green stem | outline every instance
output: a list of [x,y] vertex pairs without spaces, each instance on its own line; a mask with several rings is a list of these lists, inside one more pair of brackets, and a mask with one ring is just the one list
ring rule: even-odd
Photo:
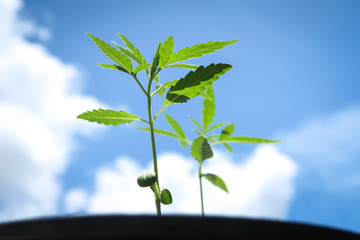
[[148,96],[148,94],[145,90],[141,83],[140,82],[137,78],[135,74],[131,74],[132,76],[140,87],[142,91],[143,91],[146,96]]
[[201,170],[202,164],[200,161],[199,166],[199,177],[200,191],[201,203],[202,217],[204,217],[204,210],[203,195],[202,180],[202,175]]
[[[152,79],[149,79],[149,82],[147,94],[148,112],[149,123],[150,129],[151,141],[152,147],[153,161],[154,171],[156,175],[156,181],[158,186],[160,186],[159,181],[157,163],[156,149],[155,142],[154,131],[152,115],[151,104],[151,98],[150,93],[151,89]],[[157,214],[159,216],[161,216],[161,204],[159,194],[155,194],[155,202]]]

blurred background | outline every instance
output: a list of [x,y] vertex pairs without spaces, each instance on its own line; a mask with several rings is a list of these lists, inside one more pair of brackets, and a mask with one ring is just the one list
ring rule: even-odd
[[[146,99],[134,80],[124,73],[97,67],[98,63],[111,63],[84,32],[90,33],[109,43],[113,41],[124,46],[117,33],[124,35],[140,50],[147,61],[151,62],[159,43],[173,35],[176,52],[185,47],[209,41],[239,40],[237,43],[204,57],[187,61],[192,64],[228,63],[234,67],[214,83],[216,102],[215,123],[226,121],[236,124],[235,135],[258,137],[283,140],[283,143],[260,145],[233,144],[233,154],[221,146],[214,147],[215,156],[204,163],[203,172],[212,172],[223,178],[229,188],[229,195],[205,181],[204,192],[205,214],[210,215],[285,220],[334,227],[359,232],[360,214],[360,47],[360,2],[355,0],[252,1],[242,0],[183,1],[69,0],[56,1],[36,0],[0,0],[0,221],[81,214],[155,214],[152,191],[137,187],[136,179],[142,172],[152,170],[152,159],[149,133],[135,129],[140,123],[118,126],[103,126],[76,119],[77,115],[87,110],[102,108],[127,111],[146,119]],[[182,148],[176,140],[157,135],[156,140],[158,154],[160,184],[172,191],[174,203],[163,207],[163,214],[201,214],[197,175],[197,162],[192,159],[189,146]],[[201,122],[202,110],[202,98],[198,97],[188,102],[167,108],[166,112],[179,122],[190,140],[196,136],[190,116]],[[183,77],[190,71],[185,69],[165,69],[159,74],[162,83]],[[163,115],[155,121],[155,126],[170,130]],[[164,97],[154,100],[153,112],[158,112]],[[146,82],[145,75],[140,75],[142,83]]]

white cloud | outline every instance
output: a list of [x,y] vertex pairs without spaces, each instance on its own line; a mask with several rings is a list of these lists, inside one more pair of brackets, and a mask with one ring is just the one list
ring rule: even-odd
[[[215,156],[204,163],[203,172],[209,172],[217,174],[226,182],[230,193],[225,193],[203,179],[205,212],[210,215],[247,216],[270,218],[285,218],[294,190],[293,180],[297,173],[297,167],[290,158],[278,152],[274,146],[259,146],[253,156],[249,157],[244,163],[235,163],[230,156],[220,151],[214,151]],[[152,164],[144,168],[140,166],[134,161],[124,157],[117,159],[115,165],[101,168],[96,175],[95,192],[90,195],[85,207],[89,213],[146,213],[155,214],[155,210],[153,194],[149,188],[141,189],[136,182],[136,178],[145,171],[152,169]],[[172,193],[174,202],[170,205],[161,207],[164,214],[201,214],[198,178],[197,163],[193,158],[186,158],[175,153],[164,153],[159,156],[158,160],[160,184],[169,189]]]
[[74,66],[64,63],[59,59],[51,55],[42,45],[27,42],[23,36],[33,31],[47,32],[34,24],[20,20],[17,14],[23,3],[19,1],[12,1],[0,0],[0,116],[0,215],[2,220],[6,220],[57,213],[57,202],[61,187],[57,178],[65,169],[69,160],[68,155],[74,146],[73,135],[77,133],[88,134],[94,131],[94,126],[75,119],[78,114],[90,107],[99,107],[101,104],[91,97],[84,96],[73,88],[81,77],[79,72]]
[[[286,142],[279,145],[281,151],[291,155],[297,162],[302,169],[303,174],[307,174],[308,178],[313,180],[308,182],[308,187],[317,188],[325,188],[328,190],[335,190],[357,188],[360,186],[360,176],[359,172],[360,166],[360,150],[359,146],[360,132],[360,106],[354,105],[327,116],[323,116],[311,119],[298,128],[287,133],[282,134],[278,137]],[[313,184],[314,177],[317,184]]]
[[86,191],[85,191],[81,189],[73,189],[67,193],[65,200],[65,204],[66,208],[65,211],[70,212],[77,212],[82,211],[84,207],[88,196],[87,195]]

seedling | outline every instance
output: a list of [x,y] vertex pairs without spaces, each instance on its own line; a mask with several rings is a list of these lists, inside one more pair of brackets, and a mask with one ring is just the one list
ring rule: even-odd
[[[144,94],[147,102],[147,120],[124,111],[98,109],[82,113],[76,118],[107,125],[116,125],[130,123],[134,121],[139,121],[145,123],[149,129],[152,149],[153,161],[153,171],[145,173],[138,178],[138,185],[141,187],[149,187],[154,192],[157,215],[161,215],[161,203],[166,204],[172,204],[172,199],[170,191],[166,189],[160,190],[158,167],[157,166],[157,157],[154,132],[154,122],[159,115],[168,107],[179,103],[183,103],[195,97],[204,93],[208,87],[212,85],[219,77],[232,68],[232,65],[220,63],[216,64],[213,63],[207,66],[197,66],[192,64],[182,63],[183,61],[212,53],[236,42],[236,40],[230,41],[216,41],[198,44],[191,47],[186,47],[177,52],[174,52],[174,42],[171,36],[162,43],[159,43],[152,62],[148,63],[143,57],[139,50],[126,38],[122,35],[118,34],[125,44],[127,48],[114,43],[114,47],[87,32],[87,34],[107,57],[116,64],[97,64],[100,66],[109,69],[120,71],[129,75],[133,78]],[[186,76],[178,80],[169,81],[162,84],[160,82],[159,73],[164,69],[171,67],[193,69]],[[162,106],[154,116],[152,112],[152,99],[156,94],[161,96],[167,91],[164,101]],[[137,75],[142,71],[146,71],[147,80],[147,86],[143,86]],[[137,65],[134,69],[133,64]]]
[[[202,121],[202,125],[190,116],[190,118],[197,128],[195,131],[197,133],[198,137],[192,141],[188,140],[180,124],[169,115],[164,112],[167,121],[173,131],[169,131],[162,129],[154,129],[155,133],[178,139],[181,146],[186,147],[188,144],[191,145],[191,154],[195,160],[199,162],[198,174],[200,190],[201,210],[202,216],[205,216],[204,207],[202,178],[205,178],[215,186],[228,193],[228,189],[225,183],[218,175],[211,173],[202,173],[202,165],[204,161],[213,157],[212,145],[222,144],[229,152],[233,151],[229,143],[248,143],[252,144],[275,143],[281,141],[242,136],[233,136],[235,125],[232,123],[223,122],[211,125],[215,116],[215,98],[212,86],[209,86],[202,94],[203,98]],[[212,131],[226,125],[219,134],[207,135]],[[140,128],[140,129],[149,131],[149,128]]]

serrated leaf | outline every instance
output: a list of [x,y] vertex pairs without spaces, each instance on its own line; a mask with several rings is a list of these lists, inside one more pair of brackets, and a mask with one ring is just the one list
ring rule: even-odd
[[260,138],[249,137],[243,136],[230,136],[219,142],[223,143],[224,142],[244,143],[250,144],[254,144],[271,143],[276,143],[281,142],[283,141],[276,140],[272,140]]
[[120,51],[131,59],[135,60],[134,61],[139,63],[140,61],[136,55],[131,51],[129,49],[125,48],[118,44],[114,42],[112,42]]
[[220,142],[221,141],[226,139],[231,136],[235,129],[235,125],[234,124],[230,124],[224,128],[221,133],[219,137]]
[[216,175],[211,173],[206,173],[208,174],[202,174],[202,176],[203,176],[210,182],[214,185],[218,187],[224,191],[228,193],[229,192],[225,183],[220,177]]
[[202,43],[195,45],[191,47],[186,47],[182,49],[178,52],[177,53],[173,53],[167,64],[171,64],[176,62],[183,61],[188,59],[200,57],[206,54],[209,54],[215,52],[215,51],[223,48],[224,47],[234,43],[238,41],[236,40],[232,40],[234,41],[214,41],[206,43]]
[[148,187],[152,185],[156,182],[156,174],[153,172],[145,172],[137,178],[137,182],[140,187]]
[[[181,139],[181,137],[174,133],[169,131],[157,128],[154,128],[154,132],[158,134],[164,135],[170,137],[176,138],[177,139]],[[135,127],[141,130],[148,131],[149,133],[150,129],[149,127],[148,127]]]
[[169,36],[169,38],[163,42],[163,43],[160,48],[160,53],[159,68],[162,68],[167,62],[170,58],[173,53],[174,46],[173,37],[171,36]]
[[154,57],[150,67],[150,79],[154,79],[155,75],[158,70],[159,66],[160,55],[160,51],[161,43],[159,43],[159,44]]
[[104,68],[118,70],[123,72],[128,73],[128,71],[122,67],[114,64],[96,64],[99,66]]
[[190,71],[185,77],[180,79],[175,85],[170,88],[167,94],[166,98],[167,102],[165,104],[179,103],[186,102],[190,99],[198,95],[206,89],[206,87],[210,86],[212,82],[216,81],[219,77],[232,68],[232,66],[228,64],[224,64],[220,63],[221,64],[211,64],[206,67],[202,66],[198,67],[195,71]]
[[151,64],[144,63],[139,65],[135,68],[134,73],[135,74],[136,74],[143,70],[147,69],[150,65]]
[[123,41],[129,49],[136,57],[136,59],[134,59],[137,63],[141,64],[146,63],[146,61],[143,57],[140,51],[136,48],[134,46],[126,37],[120,34],[118,34],[118,35]]
[[213,89],[212,85],[207,88],[206,93],[204,97],[203,104],[203,111],[202,109],[203,117],[203,127],[205,132],[207,132],[209,127],[212,122],[215,115],[215,98]]
[[207,131],[209,132],[216,129],[217,128],[222,126],[226,124],[228,124],[228,122],[223,122],[215,124],[214,125],[210,127]]
[[179,124],[178,124],[176,120],[174,120],[171,116],[164,112],[165,117],[168,123],[171,127],[181,138],[186,139],[185,133],[184,132]]
[[172,196],[169,190],[167,189],[163,189],[161,192],[160,197],[161,203],[166,204],[164,205],[168,205],[171,204],[173,200],[172,201]]
[[92,38],[92,39],[103,53],[110,59],[122,67],[127,70],[128,73],[132,73],[133,69],[132,70],[132,65],[131,61],[127,56],[123,54],[115,48],[110,46],[110,45],[96,37],[88,33],[86,33],[88,36]]
[[[201,126],[195,119],[190,116],[189,117],[193,123],[197,126],[201,133],[202,131],[203,133],[203,128]],[[200,133],[199,135],[201,135]]]
[[198,67],[197,65],[189,64],[170,64],[172,65],[167,65],[166,68],[173,67],[179,68],[192,69],[197,69]]
[[191,151],[192,156],[198,161],[201,162],[213,156],[213,153],[211,148],[206,138],[202,136],[201,136],[197,138],[192,142]]
[[106,110],[102,109],[97,109],[99,110],[94,110],[85,112],[77,116],[77,118],[89,121],[90,122],[96,122],[100,124],[110,125],[117,125],[122,124],[129,123],[135,120],[137,120],[141,121],[142,120],[138,117],[132,114],[128,113],[124,111]]
[[[182,147],[186,147],[189,143],[190,141],[188,139],[180,137],[180,136],[172,132],[166,130],[155,128],[154,127],[154,132],[157,134],[159,134],[170,137],[175,138],[179,140],[180,144]],[[150,132],[150,128],[148,127],[135,127],[141,130],[147,131]]]

